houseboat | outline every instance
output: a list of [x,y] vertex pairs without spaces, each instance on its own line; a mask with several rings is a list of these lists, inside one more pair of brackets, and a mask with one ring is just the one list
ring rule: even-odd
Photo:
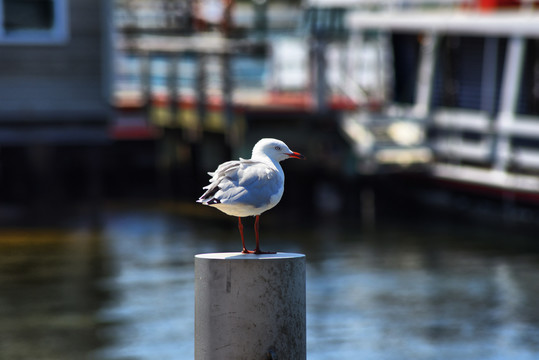
[[343,118],[342,127],[357,150],[359,171],[372,171],[386,164],[397,165],[403,168],[413,163],[424,162],[429,177],[444,184],[482,193],[497,194],[514,199],[538,202],[539,195],[539,14],[531,4],[517,8],[468,6],[454,2],[448,6],[427,10],[422,7],[379,9],[375,11],[348,8],[347,25],[351,32],[350,41],[354,51],[360,51],[363,43],[375,43],[386,55],[384,64],[390,90],[381,111],[360,111],[348,114]]

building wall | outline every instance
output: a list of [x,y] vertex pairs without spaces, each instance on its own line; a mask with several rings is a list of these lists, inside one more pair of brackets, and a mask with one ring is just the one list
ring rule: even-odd
[[0,45],[0,122],[49,121],[103,121],[107,116],[108,112],[106,88],[108,79],[105,75],[107,71],[106,36],[108,36],[107,15],[104,8],[106,1],[69,0],[69,39],[65,44],[45,45]]

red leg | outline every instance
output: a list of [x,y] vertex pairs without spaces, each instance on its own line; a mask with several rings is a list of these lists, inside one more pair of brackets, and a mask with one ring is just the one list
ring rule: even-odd
[[246,248],[244,239],[243,226],[242,222],[241,221],[241,217],[238,217],[238,226],[240,233],[242,242],[243,250],[242,248],[242,253],[249,253],[249,252]]
[[259,241],[259,215],[256,215],[254,227],[255,228],[256,246],[254,253],[257,254],[275,254],[275,252],[268,252],[262,251],[260,250]]
[[255,219],[254,228],[255,232],[256,244],[255,253],[257,254],[261,252],[260,250],[259,243],[259,215],[256,215]]

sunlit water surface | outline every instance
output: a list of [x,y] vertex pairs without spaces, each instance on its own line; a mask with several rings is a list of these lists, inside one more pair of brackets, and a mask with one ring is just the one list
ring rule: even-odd
[[[511,233],[482,226],[470,228],[441,220],[434,225],[403,222],[378,222],[374,228],[324,223],[311,227],[281,226],[272,218],[260,224],[265,248],[307,253],[307,324],[308,356],[310,360],[383,359],[503,359],[530,360],[539,358],[539,255],[521,250],[510,251]],[[67,229],[0,230],[0,359],[192,359],[194,336],[194,296],[193,257],[196,253],[238,250],[239,240],[234,221],[192,219],[158,210],[116,210],[105,213],[102,229],[93,232],[82,226],[72,226]],[[519,242],[539,240],[520,236]]]

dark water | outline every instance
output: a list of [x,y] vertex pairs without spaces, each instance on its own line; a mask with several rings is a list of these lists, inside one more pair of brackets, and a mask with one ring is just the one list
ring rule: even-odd
[[[423,222],[384,220],[367,229],[358,225],[321,222],[312,226],[295,226],[289,221],[283,226],[272,217],[262,217],[262,244],[268,248],[307,253],[308,358],[312,360],[343,359],[521,359],[539,359],[539,252],[527,251],[520,245],[539,241],[539,237],[496,225],[459,224],[445,219]],[[197,253],[238,250],[239,240],[234,220],[218,216],[203,220],[160,209],[112,209],[105,214],[102,229],[93,231],[82,225],[72,225],[62,229],[0,230],[0,359],[193,359],[193,255]]]

